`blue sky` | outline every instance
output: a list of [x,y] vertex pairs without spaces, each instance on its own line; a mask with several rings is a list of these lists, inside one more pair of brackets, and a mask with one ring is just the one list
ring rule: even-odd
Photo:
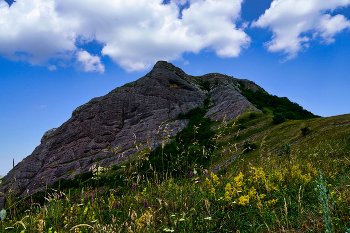
[[325,117],[350,113],[350,79],[349,74],[350,68],[350,0],[334,0],[330,1],[318,0],[189,0],[131,0],[125,1],[103,0],[18,0],[9,7],[8,1],[0,0],[0,175],[5,175],[12,167],[12,158],[17,163],[30,154],[39,145],[42,135],[51,128],[58,127],[70,118],[73,110],[93,98],[104,95],[115,88],[144,76],[158,60],[167,60],[192,75],[201,75],[213,72],[223,73],[237,78],[252,80],[271,94],[287,97],[315,114]]

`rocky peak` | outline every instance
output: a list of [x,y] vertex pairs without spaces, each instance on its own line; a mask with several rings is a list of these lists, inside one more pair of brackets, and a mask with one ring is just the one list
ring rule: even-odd
[[[140,147],[136,148],[135,144],[151,142],[152,147],[160,146],[162,139],[162,129],[167,126],[170,136],[174,136],[186,126],[189,120],[181,120],[177,119],[179,113],[185,113],[196,107],[202,107],[204,99],[211,94],[210,103],[211,107],[205,115],[214,120],[226,117],[226,121],[238,116],[247,108],[256,109],[245,97],[241,95],[238,86],[239,79],[216,73],[202,76],[189,76],[179,68],[165,61],[158,61],[151,71],[143,77],[135,81],[113,90],[105,96],[95,98],[73,111],[72,117],[56,129],[48,130],[42,138],[40,145],[36,147],[32,154],[28,156],[15,166],[7,175],[0,186],[0,192],[7,193],[12,186],[21,197],[26,193],[30,194],[53,184],[56,180],[72,178],[77,174],[87,172],[98,163],[105,167],[123,162],[136,153]],[[113,156],[104,151],[108,145],[120,147],[120,152]],[[263,89],[252,82],[243,80],[243,82],[250,83],[249,89]],[[200,84],[208,80],[210,84],[210,90],[204,90]],[[0,195],[0,209],[4,202],[4,197]],[[17,179],[12,179],[14,174]]]

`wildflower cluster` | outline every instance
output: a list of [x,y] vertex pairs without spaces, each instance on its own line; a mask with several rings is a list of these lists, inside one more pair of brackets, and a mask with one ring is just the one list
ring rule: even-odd
[[[249,171],[245,175],[241,172],[230,181],[224,185],[224,197],[220,197],[217,201],[225,201],[231,204],[236,204],[242,206],[246,206],[255,203],[261,208],[269,208],[276,205],[279,200],[278,196],[285,194],[286,187],[285,184],[286,181],[293,182],[293,185],[298,186],[304,186],[308,184],[313,180],[315,172],[309,163],[306,168],[302,170],[299,166],[294,166],[290,169],[273,170],[266,174],[262,167],[250,167]],[[207,178],[206,181],[208,189],[211,194],[215,194],[215,189],[220,189],[219,185],[220,183],[216,175],[211,173],[211,179]]]
[[229,202],[234,199],[236,200],[232,203],[237,203],[238,205],[245,206],[249,205],[250,201],[256,199],[257,192],[254,186],[249,187],[251,188],[245,187],[245,183],[243,182],[244,176],[241,171],[235,178],[234,176],[233,182],[229,183],[226,184],[225,191],[225,200]]
[[290,173],[290,177],[294,184],[295,183],[300,183],[304,185],[307,185],[311,181],[313,177],[313,173],[309,172],[305,174],[302,174],[301,170],[296,166],[293,166]]
[[94,179],[97,180],[101,178],[100,175],[107,171],[109,169],[100,166],[98,167],[93,169],[93,177],[90,179]]
[[209,191],[212,195],[215,195],[215,188],[219,186],[220,184],[219,178],[218,178],[216,174],[212,173],[211,172],[211,176],[210,178],[212,179],[206,178],[206,183],[208,187]]
[[141,217],[136,220],[137,230],[140,231],[150,226],[152,222],[153,216],[153,212],[152,208],[148,208],[150,209],[146,211]]
[[227,183],[225,189],[225,199],[228,203],[229,202],[234,198],[241,192],[242,192],[243,188],[244,185],[243,180],[244,175],[240,172],[238,176],[234,177],[234,179],[232,183]]

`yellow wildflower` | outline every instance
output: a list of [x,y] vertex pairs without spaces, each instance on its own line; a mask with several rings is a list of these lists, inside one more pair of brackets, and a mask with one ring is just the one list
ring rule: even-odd
[[265,183],[266,179],[266,175],[262,168],[259,168],[251,167],[249,172],[250,174],[250,176],[248,180],[251,184],[253,184],[257,186],[259,186],[260,183]]
[[243,206],[248,205],[249,205],[249,196],[247,195],[243,196],[242,196],[238,198],[238,204]]
[[153,216],[153,211],[151,207],[150,209],[143,214],[140,218],[136,220],[137,228],[138,232],[144,228],[145,224],[147,225],[145,226],[149,226],[151,223]]
[[219,185],[220,183],[219,179],[216,174],[212,173],[211,172],[211,177],[214,185],[215,187]]
[[213,173],[211,173],[211,179],[206,178],[206,183],[208,187],[210,193],[213,195],[215,194],[215,187],[217,187],[220,183],[219,178]]
[[225,200],[229,202],[230,200],[231,202],[232,196],[232,188],[230,183],[227,183],[225,189]]
[[270,200],[269,200],[265,202],[266,206],[269,207],[273,206],[278,202],[278,198]]
[[239,191],[244,184],[243,183],[243,178],[244,176],[241,171],[238,176],[234,177],[234,184],[238,190]]
[[254,200],[256,198],[257,192],[255,188],[253,187],[249,190],[248,194],[249,198]]

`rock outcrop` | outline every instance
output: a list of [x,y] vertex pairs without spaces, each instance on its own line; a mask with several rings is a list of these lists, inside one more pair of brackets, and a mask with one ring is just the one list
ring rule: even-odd
[[[89,171],[98,162],[100,166],[110,166],[121,163],[137,152],[136,144],[149,142],[154,147],[160,144],[163,138],[161,132],[166,127],[172,137],[178,132],[187,126],[188,120],[177,120],[178,115],[198,106],[202,107],[207,94],[211,94],[210,105],[214,105],[207,113],[207,117],[214,119],[224,119],[229,120],[239,115],[247,108],[257,110],[245,97],[240,94],[239,82],[254,90],[264,90],[249,80],[241,80],[217,73],[194,77],[188,75],[180,69],[164,61],[159,61],[149,73],[136,81],[124,85],[113,90],[105,96],[95,98],[74,110],[70,119],[58,128],[47,131],[41,139],[41,144],[35,148],[32,154],[24,159],[14,167],[14,179],[12,169],[2,181],[2,191],[7,194],[12,187],[21,197],[25,193],[30,194],[51,185],[60,178],[72,178],[77,174]],[[103,150],[109,145],[120,148],[120,153],[113,157]],[[200,82],[210,81],[210,89],[209,93],[201,87]],[[0,195],[0,209],[3,205],[4,197]]]

